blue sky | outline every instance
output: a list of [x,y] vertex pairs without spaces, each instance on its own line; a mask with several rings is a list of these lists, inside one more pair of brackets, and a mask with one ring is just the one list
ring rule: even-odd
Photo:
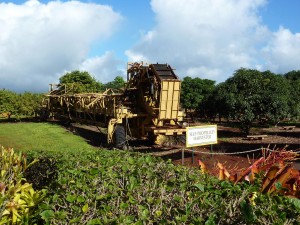
[[300,12],[300,0],[148,0],[103,0],[69,1],[7,0],[0,3],[0,87],[18,91],[47,91],[48,83],[57,83],[60,76],[69,71],[76,70],[86,70],[99,81],[106,82],[113,80],[116,76],[121,75],[125,78],[127,61],[145,61],[151,63],[168,63],[176,69],[176,73],[182,78],[186,76],[197,77],[223,82],[241,67],[265,70],[283,74],[289,71],[300,69]]
[[300,1],[298,0],[270,0],[264,8],[260,10],[260,15],[261,13],[262,20],[272,31],[276,31],[280,25],[288,28],[293,32],[300,32],[300,16],[299,12],[300,8]]

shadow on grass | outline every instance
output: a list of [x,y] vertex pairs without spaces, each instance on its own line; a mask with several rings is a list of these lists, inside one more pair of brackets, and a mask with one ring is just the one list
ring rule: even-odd
[[59,124],[61,125],[71,132],[76,135],[78,135],[85,139],[89,144],[95,147],[108,147],[107,140],[107,135],[99,131],[95,131],[79,127],[73,126],[72,125],[67,123],[68,124]]

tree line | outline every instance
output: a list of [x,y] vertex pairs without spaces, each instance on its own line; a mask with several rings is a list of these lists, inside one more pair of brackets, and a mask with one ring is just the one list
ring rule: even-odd
[[183,108],[194,116],[207,119],[207,120],[224,119],[228,121],[237,121],[241,128],[245,133],[249,133],[250,128],[256,123],[263,124],[275,124],[283,120],[293,120],[298,121],[300,117],[300,71],[291,71],[283,75],[275,74],[270,71],[261,72],[257,70],[241,68],[234,73],[232,77],[229,78],[224,82],[217,84],[212,80],[197,78],[185,77],[182,82],[181,101]]
[[[214,80],[202,79],[198,77],[194,78],[187,76],[183,78],[181,92],[181,104],[187,113],[196,117],[208,120],[224,119],[228,121],[236,121],[244,132],[247,134],[254,123],[267,124],[275,124],[284,119],[298,121],[300,117],[300,70],[296,71],[291,71],[283,75],[275,74],[270,71],[261,72],[257,70],[241,68],[234,73],[232,77],[221,83],[217,84]],[[4,89],[0,91],[0,116],[20,115],[25,116],[33,116],[41,106],[43,94],[33,93],[27,92],[20,94]],[[109,88],[118,89],[125,87],[125,81],[121,76],[117,76],[113,81],[104,84],[98,81],[87,72],[83,71],[72,71],[61,76],[59,80],[59,85],[73,87],[73,92],[77,93],[84,92],[102,92]]]
[[30,117],[35,116],[36,112],[37,114],[37,109],[40,107],[43,95],[39,93],[35,93],[27,92],[20,94],[9,90],[3,89],[1,90],[0,91],[0,118],[7,118],[10,120],[11,116],[18,118],[25,116],[23,117]]

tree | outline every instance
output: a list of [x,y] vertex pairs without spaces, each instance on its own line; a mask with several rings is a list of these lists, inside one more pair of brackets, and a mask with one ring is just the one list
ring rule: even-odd
[[88,72],[84,71],[80,71],[76,70],[78,71],[74,71],[66,73],[66,74],[59,78],[59,81],[60,85],[66,85],[69,87],[73,86],[73,91],[78,93],[79,92],[97,92],[101,91],[102,84],[100,82],[96,81],[96,79],[91,76]]
[[215,85],[215,81],[210,80],[206,79],[202,79],[197,77],[196,78],[192,78],[188,76],[186,77],[184,77],[184,78],[181,85],[181,101],[183,108],[190,110],[195,110],[199,109],[200,106],[203,101],[214,89]]
[[0,90],[0,113],[2,114],[6,114],[8,117],[9,120],[12,114],[16,114],[18,112],[17,105],[17,94],[11,91],[3,89],[4,90]]
[[220,122],[222,118],[227,118],[225,119],[229,120],[229,118],[234,117],[234,113],[232,113],[234,110],[233,105],[234,107],[235,98],[234,93],[231,92],[232,88],[230,84],[224,82],[217,85],[216,86],[213,91],[203,102],[201,106],[202,109],[205,109],[206,113],[206,114],[209,118],[214,119],[218,116]]
[[283,76],[275,74],[269,71],[264,71],[266,72],[262,72],[263,78],[263,96],[261,106],[260,117],[257,119],[263,119],[259,122],[266,122],[274,124],[285,118],[289,117],[289,109],[288,105],[289,101],[289,93],[290,87],[289,83]]
[[229,110],[227,113],[221,110],[220,114],[227,115],[239,122],[241,130],[247,134],[250,132],[250,128],[252,127],[254,122],[269,123],[275,123],[282,118],[286,117],[288,112],[287,102],[288,104],[288,84],[282,76],[274,74],[269,71],[261,72],[257,70],[243,68],[236,71],[232,77],[226,80],[219,91],[218,95],[224,95],[219,97],[219,104],[227,110]]
[[289,72],[285,74],[284,73],[284,77],[289,80],[294,81],[300,80],[300,70],[294,70]]
[[43,96],[42,94],[27,92],[24,93],[19,95],[18,94],[19,102],[22,104],[19,104],[18,110],[18,114],[25,116],[29,116],[30,117],[35,115],[39,109],[40,109]]
[[118,76],[117,75],[114,80],[103,85],[102,89],[105,90],[110,88],[115,89],[119,89],[124,88],[125,84],[125,82],[123,78],[124,77]]
[[299,120],[300,116],[300,70],[294,71],[296,70],[294,70],[284,74],[285,79],[286,78],[290,85],[289,96],[289,100],[288,105],[291,118],[294,119]]
[[14,92],[7,90],[0,90],[0,113],[7,114],[9,120],[11,115],[13,115],[18,117],[21,116],[25,116],[29,117],[34,116],[37,111],[40,107],[42,100],[43,96],[42,94],[26,92],[21,94],[18,94]]

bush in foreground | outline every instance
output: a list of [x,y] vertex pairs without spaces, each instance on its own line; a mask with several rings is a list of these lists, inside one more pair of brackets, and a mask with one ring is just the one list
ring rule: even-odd
[[19,154],[15,153],[13,149],[8,149],[1,147],[0,156],[0,170],[1,168],[0,179],[0,224],[31,224],[30,221],[34,216],[34,213],[39,202],[44,198],[46,194],[45,190],[37,191],[33,189],[32,184],[28,183],[25,178],[24,180],[23,174],[27,167],[26,161],[26,157],[20,153]]
[[45,224],[286,224],[299,224],[300,218],[300,206],[295,203],[288,198],[277,194],[271,196],[259,193],[259,184],[250,185],[245,182],[235,185],[228,181],[221,181],[208,175],[202,175],[196,170],[173,165],[170,161],[166,161],[143,154],[115,151],[102,150],[97,152],[85,152],[73,154],[65,154],[59,152],[52,156],[58,159],[59,174],[56,187],[50,190],[48,196],[39,207],[38,214]]

